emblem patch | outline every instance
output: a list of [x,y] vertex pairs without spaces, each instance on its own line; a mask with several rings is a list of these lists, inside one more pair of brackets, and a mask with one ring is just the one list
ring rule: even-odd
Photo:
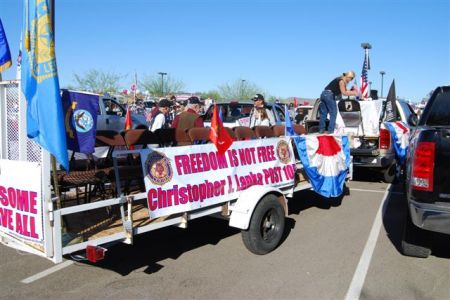
[[280,140],[277,145],[276,149],[276,153],[278,158],[282,163],[286,164],[290,163],[292,155],[290,151],[288,143],[284,140]]
[[173,172],[170,161],[164,154],[160,152],[154,151],[148,155],[145,165],[148,177],[151,182],[156,185],[163,185],[171,180],[173,176]]
[[78,132],[84,133],[90,131],[93,127],[94,122],[91,113],[88,111],[83,109],[79,109],[74,112],[73,117],[73,126],[76,130]]

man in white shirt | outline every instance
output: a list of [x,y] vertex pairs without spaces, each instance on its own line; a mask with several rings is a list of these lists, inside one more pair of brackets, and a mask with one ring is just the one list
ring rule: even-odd
[[149,129],[153,132],[161,128],[168,128],[171,126],[170,125],[167,121],[167,117],[170,112],[171,108],[172,104],[173,105],[171,101],[167,99],[161,99],[158,103],[158,107],[159,111],[152,119],[150,122]]

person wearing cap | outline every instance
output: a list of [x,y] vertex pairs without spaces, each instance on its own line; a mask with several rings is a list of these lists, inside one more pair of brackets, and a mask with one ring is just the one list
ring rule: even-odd
[[265,103],[264,97],[260,94],[256,94],[252,99],[254,102],[254,106],[251,112],[250,113],[250,121],[249,123],[251,128],[255,126],[257,126],[258,115],[259,115],[257,111],[258,108],[264,108],[266,111],[267,116],[269,121],[269,125],[267,126],[271,126],[276,124],[274,115],[271,109],[268,108]]
[[153,117],[150,122],[149,127],[150,131],[154,132],[158,129],[163,128],[169,128],[170,123],[168,119],[169,114],[171,109],[172,104],[173,105],[171,101],[167,99],[161,99],[158,103],[158,111]]
[[[349,96],[358,96],[358,91],[354,85],[351,90],[347,90],[347,84],[353,80],[356,74],[352,71],[347,71],[340,76],[332,80],[325,88],[320,97],[319,111],[320,113],[319,129],[319,133],[334,133],[335,125],[336,124],[337,110],[336,100],[342,97],[342,95]],[[330,115],[330,119],[329,124],[326,130],[326,120],[329,113]]]
[[172,128],[180,128],[184,130],[195,127],[204,127],[204,123],[202,119],[199,114],[202,103],[198,97],[193,96],[188,99],[185,111],[182,112],[175,117],[172,124]]

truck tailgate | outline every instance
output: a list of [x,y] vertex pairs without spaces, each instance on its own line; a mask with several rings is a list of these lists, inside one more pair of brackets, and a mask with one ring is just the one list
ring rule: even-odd
[[446,202],[450,202],[450,128],[442,128],[438,133],[436,149],[434,180],[438,199],[435,201]]

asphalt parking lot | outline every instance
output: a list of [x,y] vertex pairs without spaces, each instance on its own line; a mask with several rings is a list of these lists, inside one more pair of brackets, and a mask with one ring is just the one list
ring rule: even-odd
[[272,253],[262,256],[251,254],[243,245],[239,231],[229,227],[225,221],[208,217],[192,221],[187,229],[170,227],[136,237],[134,246],[119,244],[110,248],[105,259],[95,265],[70,259],[58,266],[47,260],[0,245],[1,298],[48,298],[83,299],[89,298],[130,299],[140,298],[159,299],[329,299],[450,299],[450,239],[446,236],[436,235],[432,256],[427,259],[420,259],[403,256],[400,252],[400,241],[405,210],[404,197],[401,185],[389,185],[378,181],[372,175],[364,175],[349,183],[350,195],[332,200],[322,198],[310,191],[297,192],[290,202],[285,237],[281,245]]

